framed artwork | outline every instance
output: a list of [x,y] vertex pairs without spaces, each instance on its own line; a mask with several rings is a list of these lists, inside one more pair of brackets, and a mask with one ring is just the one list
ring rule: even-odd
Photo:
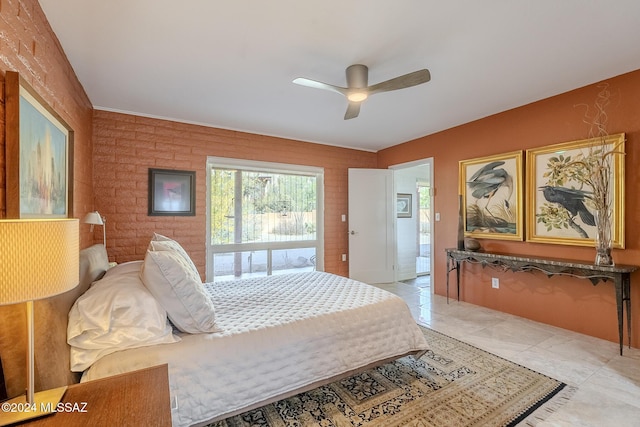
[[408,193],[398,193],[397,195],[396,210],[398,218],[412,218],[412,194]]
[[153,216],[195,216],[195,171],[165,170],[167,169],[149,169],[148,206],[148,215]]
[[604,158],[610,163],[610,189],[612,212],[612,245],[617,248],[624,248],[624,150],[625,134],[608,135],[605,139],[597,138],[561,143],[527,150],[527,241],[568,245],[593,246],[596,229],[594,216],[595,210],[591,200],[592,188],[583,180],[586,173],[586,164],[603,158],[603,153],[613,152]]
[[17,72],[7,71],[5,77],[6,113],[6,204],[8,218],[64,218],[72,216],[73,158],[73,131],[62,119],[34,90]]
[[509,240],[523,240],[523,213],[522,200],[523,196],[522,177],[523,173],[522,166],[523,155],[521,150],[503,154],[468,160],[459,161],[459,190],[462,197],[461,211],[465,236],[471,236],[477,238],[485,238]]

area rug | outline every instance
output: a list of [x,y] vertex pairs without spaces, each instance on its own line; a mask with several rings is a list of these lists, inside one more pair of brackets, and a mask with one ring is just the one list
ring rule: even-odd
[[407,357],[351,377],[209,425],[211,427],[246,427],[250,426],[291,427],[321,426],[326,427],[380,427],[409,426],[422,427],[493,426],[534,425],[566,401],[570,396],[569,388],[563,383],[425,327],[421,327],[429,345],[429,351],[418,360]]

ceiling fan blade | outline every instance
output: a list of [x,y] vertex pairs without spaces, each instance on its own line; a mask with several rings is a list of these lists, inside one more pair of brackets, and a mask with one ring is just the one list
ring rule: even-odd
[[369,94],[371,95],[376,93],[401,89],[415,86],[427,82],[432,78],[428,69],[423,69],[404,75],[373,85],[369,87]]
[[361,102],[349,102],[347,110],[344,117],[344,120],[350,120],[348,119],[356,118],[359,114]]
[[300,77],[293,80],[293,83],[300,85],[318,89],[329,90],[346,96],[347,88],[340,87],[338,86],[332,85],[317,81],[305,78],[300,78]]

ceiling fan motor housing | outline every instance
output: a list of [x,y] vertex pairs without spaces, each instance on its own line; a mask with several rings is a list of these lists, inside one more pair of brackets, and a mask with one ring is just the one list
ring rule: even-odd
[[347,86],[349,89],[354,88],[367,88],[368,84],[368,67],[364,65],[360,64],[355,64],[350,66],[346,70],[346,74]]

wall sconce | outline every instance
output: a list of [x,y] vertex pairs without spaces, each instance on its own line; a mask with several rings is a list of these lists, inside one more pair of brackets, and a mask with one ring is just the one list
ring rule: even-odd
[[82,223],[91,224],[90,231],[93,233],[94,225],[99,225],[103,227],[103,244],[106,248],[106,229],[105,225],[106,219],[100,215],[98,211],[88,213],[84,218]]

